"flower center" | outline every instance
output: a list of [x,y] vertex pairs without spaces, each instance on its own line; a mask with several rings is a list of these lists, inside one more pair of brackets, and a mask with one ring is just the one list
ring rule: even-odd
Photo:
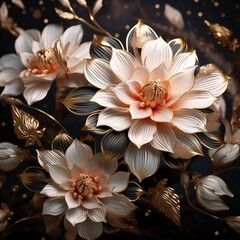
[[142,89],[140,94],[141,106],[142,107],[146,107],[151,106],[149,107],[154,108],[158,105],[163,105],[166,103],[167,93],[168,95],[167,88],[158,78],[157,80],[153,80],[148,82]]
[[94,193],[101,190],[101,188],[99,185],[99,181],[98,177],[94,177],[94,178],[85,174],[79,174],[79,175],[75,183],[73,183],[73,191],[74,191],[73,195],[76,199],[78,196],[85,197],[92,197]]
[[41,50],[40,50],[37,52],[35,57],[29,61],[30,66],[25,73],[25,74],[27,77],[31,74],[35,75],[44,74],[48,74],[60,69],[60,66],[55,55],[54,49],[50,48],[45,48]]

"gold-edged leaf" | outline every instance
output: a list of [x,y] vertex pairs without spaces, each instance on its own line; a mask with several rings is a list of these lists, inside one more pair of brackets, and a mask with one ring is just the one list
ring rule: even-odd
[[122,192],[121,193],[125,196],[131,201],[135,201],[139,199],[142,195],[146,194],[146,193],[139,184],[133,181],[129,181],[129,183],[126,189]]
[[69,12],[65,12],[61,10],[60,9],[55,7],[55,11],[58,15],[60,17],[64,19],[66,19],[70,20],[75,18],[75,15]]
[[58,134],[53,140],[51,146],[52,149],[54,150],[58,150],[64,152],[67,150],[67,149],[71,144],[73,140],[71,137],[62,130],[58,133]]
[[168,167],[169,167],[173,169],[180,169],[178,170],[182,169],[182,170],[187,168],[188,164],[190,163],[190,159],[182,159],[178,158],[176,159],[172,158],[169,156],[165,157],[163,157],[164,161]]
[[218,42],[218,44],[222,45],[224,47],[228,47],[229,50],[234,52],[240,46],[239,43],[238,39],[234,36],[231,30],[226,27],[221,25],[217,23],[212,23],[206,20],[205,19],[205,23],[209,28]]
[[89,134],[86,135],[82,134],[81,135],[79,138],[79,140],[83,143],[87,145],[91,148],[93,153],[96,153],[96,142],[94,138]]
[[31,191],[36,192],[41,191],[48,182],[48,180],[46,172],[43,168],[39,167],[31,166],[24,170],[24,172],[20,173],[18,176],[25,187]]
[[166,179],[159,181],[156,187],[151,187],[148,192],[151,196],[151,204],[159,211],[163,213],[163,214],[177,225],[180,226],[180,203],[179,196],[176,194],[174,189],[170,187],[166,187],[167,179]]
[[54,50],[55,56],[57,59],[57,61],[61,68],[65,73],[66,75],[68,71],[69,71],[67,65],[67,61],[64,59],[62,51],[61,43],[59,39],[55,42],[54,46]]
[[94,102],[90,101],[94,95],[98,90],[97,88],[93,87],[81,87],[73,89],[70,93],[69,92],[65,98],[60,100],[67,109],[74,114],[79,115],[87,115],[98,111],[103,108],[98,104]]
[[39,121],[33,116],[20,109],[13,105],[12,106],[12,114],[14,129],[15,134],[17,135],[18,139],[25,140],[26,140],[25,146],[32,146],[36,144],[43,135],[45,131],[45,128],[41,129],[39,129]]

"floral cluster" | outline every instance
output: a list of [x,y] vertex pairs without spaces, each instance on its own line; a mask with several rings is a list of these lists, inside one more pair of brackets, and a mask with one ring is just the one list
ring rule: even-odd
[[[181,185],[191,205],[188,191],[192,185],[198,204],[194,208],[216,218],[211,212],[221,212],[229,209],[222,196],[234,197],[234,195],[218,172],[220,167],[232,164],[239,156],[240,144],[240,128],[235,116],[238,112],[233,108],[231,120],[227,117],[225,100],[223,95],[228,88],[231,78],[213,63],[201,66],[196,51],[189,47],[186,40],[177,38],[167,41],[157,34],[151,27],[139,20],[130,30],[126,37],[126,46],[106,31],[104,36],[95,34],[91,41],[83,42],[83,28],[81,24],[74,25],[64,30],[62,26],[50,23],[41,31],[34,29],[16,29],[15,53],[6,54],[0,58],[0,70],[1,102],[11,105],[14,132],[23,145],[19,146],[15,143],[5,142],[0,143],[0,169],[5,175],[17,169],[25,162],[31,163],[18,175],[23,185],[33,193],[33,199],[40,202],[41,216],[46,225],[46,230],[49,234],[57,228],[63,227],[65,239],[75,239],[77,235],[84,239],[96,239],[104,233],[116,232],[120,229],[127,229],[142,198],[157,212],[162,212],[176,224],[180,226],[180,199],[173,187],[167,185],[167,180],[159,172],[163,163],[170,169],[178,170]],[[72,138],[61,124],[61,119],[35,108],[35,103],[44,101],[51,89],[55,91],[55,104],[70,114],[85,117],[84,126],[79,134],[80,138]],[[207,157],[212,165],[212,173],[204,176],[199,172],[193,172],[188,168],[192,159]],[[1,201],[0,214],[0,232],[7,233],[12,217],[11,207]],[[69,8],[69,13],[56,8],[60,17],[67,19],[78,19],[69,1],[61,1],[62,5]],[[216,217],[224,221],[239,233],[239,216]],[[79,5],[88,9],[95,23],[94,15],[101,9],[102,1],[96,1],[92,12],[85,1],[78,1]],[[60,127],[58,133],[41,121],[43,116]],[[157,179],[157,183],[153,184],[147,188],[141,183],[152,178]],[[2,14],[1,22],[7,21],[6,6],[1,5]],[[176,10],[169,8],[167,14]],[[96,134],[101,140],[93,139]],[[56,114],[61,117],[61,111]]]

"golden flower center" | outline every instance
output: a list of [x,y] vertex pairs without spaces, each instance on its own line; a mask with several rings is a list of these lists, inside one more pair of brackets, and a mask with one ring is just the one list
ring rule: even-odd
[[99,185],[99,181],[98,177],[92,177],[88,175],[84,174],[79,174],[79,175],[76,181],[74,182],[73,187],[73,194],[76,199],[78,196],[85,197],[92,197],[94,193],[101,190],[101,188]]
[[30,60],[29,61],[30,66],[27,70],[25,74],[27,76],[29,76],[31,74],[35,75],[44,74],[48,74],[60,69],[60,66],[55,55],[54,49],[50,48],[46,48],[42,49],[37,52],[35,57]]
[[158,80],[152,80],[147,83],[141,90],[140,97],[141,103],[141,107],[146,107],[151,106],[149,107],[154,108],[158,105],[162,105],[166,103],[167,93],[168,95],[167,88],[164,83],[163,85],[162,80],[156,79]]

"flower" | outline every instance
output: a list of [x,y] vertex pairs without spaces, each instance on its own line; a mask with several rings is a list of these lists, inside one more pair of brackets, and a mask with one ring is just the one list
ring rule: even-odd
[[[141,49],[132,47],[131,51],[134,55],[125,50],[112,47],[112,54],[110,60],[99,58],[94,58],[86,61],[85,74],[88,81],[93,85],[100,89],[91,100],[106,108],[99,113],[97,126],[107,126],[116,131],[123,131],[128,130],[128,136],[131,143],[125,154],[125,159],[129,165],[131,170],[140,180],[155,173],[159,165],[159,151],[169,152],[174,158],[189,158],[195,155],[202,155],[201,143],[195,133],[206,132],[207,119],[201,109],[207,108],[227,89],[228,79],[216,66],[210,64],[201,67],[197,73],[197,57],[195,51],[187,52],[185,43],[178,38],[166,43],[161,36],[155,39],[145,41]],[[150,34],[153,39],[155,35],[149,28],[141,34],[142,23],[138,23],[127,37],[128,41],[127,46],[131,45],[131,39],[136,47],[142,45],[133,41],[142,41],[141,35]]]
[[54,79],[58,79],[60,85],[66,85],[71,87],[75,87],[83,84],[84,80],[82,76],[83,68],[83,59],[90,56],[88,53],[90,44],[86,42],[80,45],[83,35],[83,30],[81,25],[71,26],[63,32],[63,28],[61,26],[54,24],[49,24],[43,29],[42,34],[39,30],[33,29],[27,30],[20,34],[15,43],[15,47],[16,51],[20,56],[25,68],[21,73],[20,76],[23,80],[25,85],[25,89],[23,93],[26,100],[29,105],[44,98],[47,94]]
[[130,173],[121,171],[115,172],[117,165],[117,161],[104,161],[102,153],[93,154],[91,148],[87,145],[80,142],[79,140],[75,139],[66,151],[66,154],[57,150],[48,150],[38,151],[38,158],[39,164],[47,170],[51,177],[51,181],[44,188],[41,193],[50,197],[44,202],[42,215],[64,216],[64,223],[67,231],[78,233],[79,236],[85,239],[95,239],[101,235],[103,230],[103,223],[115,224],[121,219],[129,215],[136,207],[124,196],[120,194],[127,186]]
[[11,95],[12,96],[16,96],[22,94],[24,88],[24,84],[22,80],[19,76],[19,75],[24,68],[24,66],[21,61],[20,57],[16,54],[6,54],[0,58],[0,86],[5,88],[4,89],[1,94],[1,96]]
[[208,154],[212,160],[214,166],[221,166],[232,163],[234,160],[238,158],[240,150],[240,129],[237,127],[233,125],[234,118],[233,118],[229,121],[226,117],[226,104],[224,99],[223,97],[216,101],[215,103],[212,107],[220,116],[220,118],[224,126],[225,131],[224,136],[224,140],[223,144],[219,147],[217,148],[213,148],[208,151]]
[[193,175],[193,181],[197,199],[200,204],[205,208],[211,211],[217,211],[228,210],[229,208],[223,201],[220,197],[221,196],[226,195],[230,197],[234,196],[228,188],[225,182],[219,177],[214,175],[202,176],[201,176],[197,173]]

